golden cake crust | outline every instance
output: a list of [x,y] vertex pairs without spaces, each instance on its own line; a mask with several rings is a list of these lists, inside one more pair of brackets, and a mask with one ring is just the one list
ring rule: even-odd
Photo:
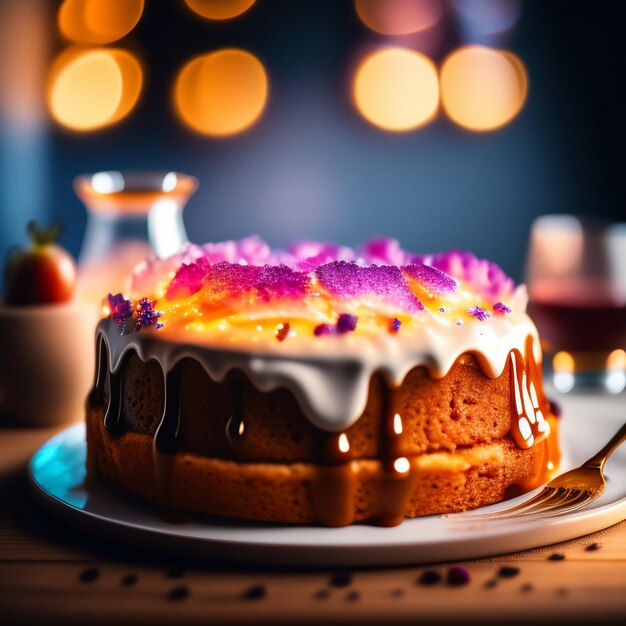
[[[103,409],[89,409],[87,419],[90,476],[100,475],[122,486],[133,494],[169,508],[188,510],[207,514],[263,521],[310,524],[320,522],[320,512],[316,509],[315,488],[317,473],[326,469],[309,463],[244,463],[180,452],[162,461],[173,464],[167,468],[168,481],[157,476],[159,462],[154,462],[152,436],[128,432],[119,438],[112,438],[103,426]],[[544,465],[552,442],[548,439],[527,450],[520,449],[508,438],[496,442],[459,449],[455,452],[424,454],[416,457],[415,479],[404,516],[411,517],[439,513],[457,512],[501,501],[510,487],[523,483],[525,489],[532,489],[542,482]],[[385,471],[380,460],[359,458],[349,464],[355,479],[354,491],[346,504],[350,509],[354,522],[383,516],[381,493]]]

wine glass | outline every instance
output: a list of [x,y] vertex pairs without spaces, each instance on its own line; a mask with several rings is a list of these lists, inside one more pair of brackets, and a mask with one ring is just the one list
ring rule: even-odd
[[529,291],[529,313],[538,327],[544,350],[552,362],[552,382],[557,390],[563,392],[582,387],[600,389],[615,393],[623,391],[626,386],[626,223],[614,223],[590,217],[567,215],[545,215],[536,219],[532,225],[526,271],[526,280]]

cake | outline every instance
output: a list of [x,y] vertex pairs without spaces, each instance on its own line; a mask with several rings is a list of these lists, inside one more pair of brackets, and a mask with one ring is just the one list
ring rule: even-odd
[[385,526],[398,525],[406,517],[459,512],[493,503],[543,484],[558,465],[557,422],[542,388],[541,350],[535,326],[526,313],[527,295],[496,264],[456,250],[434,255],[416,255],[403,250],[395,240],[373,240],[356,250],[331,244],[299,241],[283,251],[273,251],[260,238],[250,237],[240,241],[188,246],[180,254],[166,260],[148,260],[133,271],[128,294],[109,294],[96,334],[97,374],[87,405],[88,474],[112,481],[128,491],[163,508],[258,521],[337,526],[364,521]]

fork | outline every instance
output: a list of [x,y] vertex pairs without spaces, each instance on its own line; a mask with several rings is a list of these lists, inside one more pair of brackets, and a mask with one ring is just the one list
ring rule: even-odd
[[548,517],[572,512],[585,506],[599,497],[603,492],[606,482],[603,471],[607,459],[626,438],[626,422],[604,447],[596,454],[579,467],[556,477],[547,484],[542,491],[530,499],[518,505],[494,512],[471,514],[457,518],[459,521],[471,519],[507,519],[538,515],[542,517]]

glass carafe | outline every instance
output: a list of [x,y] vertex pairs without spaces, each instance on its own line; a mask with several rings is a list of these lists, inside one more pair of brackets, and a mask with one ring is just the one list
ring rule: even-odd
[[108,171],[78,177],[75,181],[75,191],[88,210],[88,219],[86,231],[79,258],[79,295],[84,302],[99,306],[106,293],[127,293],[131,271],[135,265],[150,256],[165,258],[179,252],[188,240],[182,217],[182,211],[188,199],[197,188],[197,180],[193,177],[173,172],[162,173],[150,172],[135,173]]

